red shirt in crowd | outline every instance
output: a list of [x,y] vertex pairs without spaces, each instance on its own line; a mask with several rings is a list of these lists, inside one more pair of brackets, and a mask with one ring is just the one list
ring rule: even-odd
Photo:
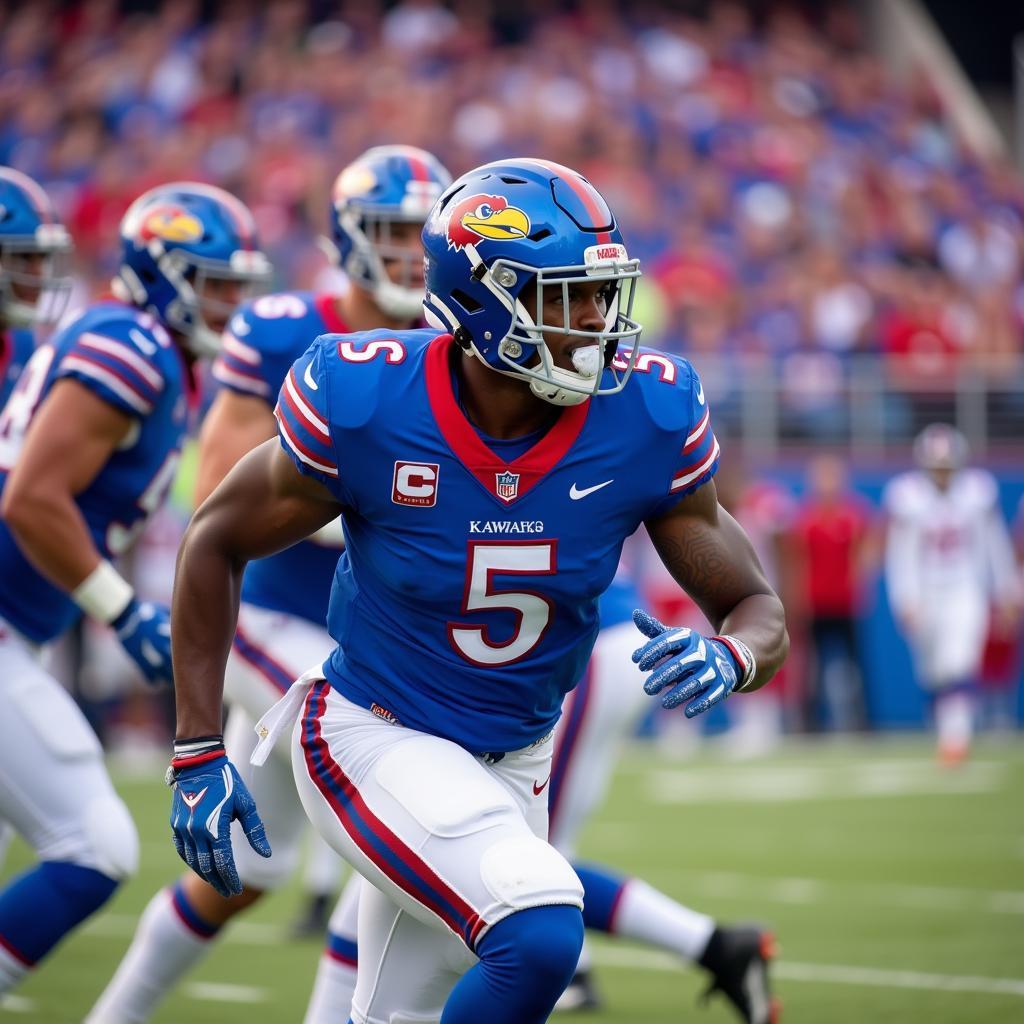
[[809,613],[814,617],[851,616],[859,612],[862,598],[859,575],[860,554],[870,528],[870,514],[864,502],[855,495],[849,494],[828,502],[813,499],[803,506],[797,518],[795,534],[803,550],[805,570],[805,588]]

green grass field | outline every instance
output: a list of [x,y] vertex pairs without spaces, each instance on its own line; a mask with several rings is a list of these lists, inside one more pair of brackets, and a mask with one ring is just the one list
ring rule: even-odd
[[[927,739],[902,739],[793,747],[763,760],[739,764],[703,754],[695,761],[671,761],[649,748],[634,749],[622,762],[610,800],[584,837],[584,854],[634,873],[693,906],[727,919],[757,918],[775,926],[783,949],[775,974],[787,1024],[1007,1024],[1024,1021],[1024,748],[1010,742],[981,744],[973,761],[957,771],[936,768]],[[157,779],[116,775],[116,781],[131,807],[142,835],[142,870],[105,912],[77,934],[0,1008],[0,1020],[69,1024],[80,1021],[126,949],[137,914],[156,887],[174,877],[180,867],[169,840],[167,791]],[[186,986],[170,998],[153,1020],[197,1024],[301,1021],[318,953],[317,943],[296,943],[287,934],[300,897],[294,888],[267,901],[229,935]],[[702,977],[656,953],[622,943],[601,940],[594,951],[607,1010],[586,1019],[596,1024],[724,1024],[734,1018],[724,1006],[696,1007]],[[5,878],[25,864],[28,852],[16,842],[0,872]]]

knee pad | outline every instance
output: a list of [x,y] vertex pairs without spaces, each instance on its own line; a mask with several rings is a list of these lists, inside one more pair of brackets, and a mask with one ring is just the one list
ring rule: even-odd
[[485,851],[480,864],[481,877],[488,891],[496,901],[510,912],[549,905],[568,905],[583,909],[583,886],[569,862],[549,844],[531,834],[500,840]]
[[137,832],[126,805],[115,795],[111,794],[95,798],[84,809],[82,823],[86,848],[80,856],[71,858],[76,862],[96,870],[116,881],[120,881],[134,874],[138,868],[139,852],[139,842]]

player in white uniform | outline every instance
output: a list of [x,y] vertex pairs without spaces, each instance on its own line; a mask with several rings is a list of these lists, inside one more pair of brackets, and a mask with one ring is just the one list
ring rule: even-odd
[[[248,763],[256,738],[252,727],[301,673],[324,660],[335,645],[324,626],[331,584],[344,539],[336,522],[311,539],[249,566],[245,577],[238,626],[226,668],[225,691],[230,710],[224,739],[259,804],[274,853],[270,860],[258,855],[244,842],[236,842],[237,866],[245,887],[242,893],[226,900],[192,871],[151,899],[122,963],[90,1014],[89,1024],[134,1024],[148,1019],[161,999],[208,954],[227,921],[290,878],[296,868],[307,822],[295,790],[289,754],[284,745],[258,773]],[[423,296],[421,231],[428,211],[451,179],[435,157],[413,146],[386,146],[364,153],[339,174],[332,191],[331,219],[335,262],[348,274],[349,289],[340,295],[289,292],[262,296],[233,315],[213,374],[222,386],[203,424],[197,494],[199,505],[244,454],[276,434],[273,405],[288,369],[314,338],[322,333],[407,328],[421,317]],[[313,998],[311,1015],[347,1012],[355,979],[356,888],[354,884],[333,916]]]
[[996,481],[987,471],[967,467],[968,449],[964,435],[945,423],[927,426],[914,443],[914,457],[920,469],[902,474],[888,484],[883,498],[889,521],[885,570],[890,604],[912,651],[919,681],[933,695],[940,761],[956,764],[967,755],[973,730],[974,701],[972,691],[976,684],[993,604],[1005,612],[1017,604],[1020,598],[1011,542],[999,507]]
[[153,188],[134,202],[121,222],[121,263],[113,287],[117,298],[98,301],[37,348],[0,416],[0,806],[0,819],[11,823],[37,853],[39,862],[0,891],[0,994],[14,986],[73,928],[98,909],[135,868],[139,848],[134,826],[105,769],[100,744],[70,696],[40,664],[39,648],[57,639],[85,614],[112,627],[124,648],[150,682],[171,681],[168,609],[140,600],[109,559],[126,552],[167,493],[187,428],[194,360],[216,342],[232,307],[270,272],[266,257],[257,249],[253,216],[232,195],[202,184],[180,183]]

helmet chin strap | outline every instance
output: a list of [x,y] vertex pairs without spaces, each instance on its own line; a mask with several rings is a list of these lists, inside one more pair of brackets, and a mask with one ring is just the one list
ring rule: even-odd
[[[591,395],[561,387],[553,386],[549,383],[535,379],[529,379],[530,391],[537,397],[553,405],[564,407],[579,405],[588,399]],[[552,380],[557,380],[559,376],[570,377],[578,376],[560,369],[556,368],[551,373]]]
[[203,320],[196,324],[186,336],[186,346],[196,357],[211,359],[219,354],[221,347],[221,335],[209,327]]

